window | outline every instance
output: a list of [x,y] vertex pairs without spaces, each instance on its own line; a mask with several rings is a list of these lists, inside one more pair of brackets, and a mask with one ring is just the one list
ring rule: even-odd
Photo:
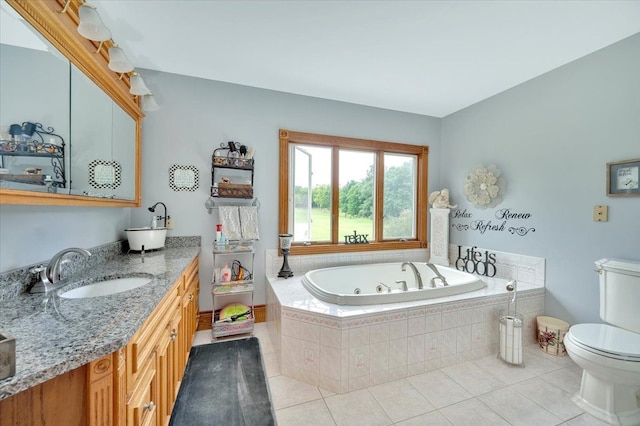
[[280,169],[279,232],[294,234],[292,254],[304,254],[426,247],[427,179],[428,147],[412,145],[280,130]]

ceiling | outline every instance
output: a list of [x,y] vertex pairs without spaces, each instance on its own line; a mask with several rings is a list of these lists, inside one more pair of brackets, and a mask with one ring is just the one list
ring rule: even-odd
[[[296,1],[92,0],[117,43],[123,47],[136,67],[310,96],[438,117],[443,117],[618,41],[640,31],[640,1]],[[147,85],[161,98],[162,89],[147,79]]]

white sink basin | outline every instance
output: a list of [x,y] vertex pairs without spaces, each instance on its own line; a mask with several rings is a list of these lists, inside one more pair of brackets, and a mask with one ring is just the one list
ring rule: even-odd
[[146,277],[128,277],[126,278],[119,278],[102,281],[73,289],[60,294],[60,297],[69,299],[86,298],[110,295],[119,293],[137,288],[147,284],[152,280]]
[[154,229],[148,228],[129,228],[125,230],[129,244],[130,250],[137,251],[159,249],[164,247],[167,232],[167,228],[158,228]]

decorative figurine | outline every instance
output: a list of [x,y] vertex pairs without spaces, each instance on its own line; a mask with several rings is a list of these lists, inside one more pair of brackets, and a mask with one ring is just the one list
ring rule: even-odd
[[440,191],[435,191],[431,193],[428,200],[430,204],[431,204],[433,208],[440,208],[444,209],[449,208],[457,208],[457,205],[449,205],[449,190],[445,188]]

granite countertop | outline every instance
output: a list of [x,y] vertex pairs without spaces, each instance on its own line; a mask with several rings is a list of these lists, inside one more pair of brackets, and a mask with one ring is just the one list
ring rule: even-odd
[[13,300],[11,306],[4,305],[0,311],[0,328],[15,337],[16,347],[16,375],[0,381],[0,400],[4,399],[115,351],[125,346],[190,263],[200,253],[200,246],[170,248],[146,253],[144,259],[139,253],[118,255],[102,264],[69,277],[86,282],[106,276],[116,277],[120,276],[149,274],[153,276],[152,282],[141,287],[114,295],[80,299],[62,299],[56,295],[78,285],[69,285],[62,287],[45,303],[45,294],[23,294]]

